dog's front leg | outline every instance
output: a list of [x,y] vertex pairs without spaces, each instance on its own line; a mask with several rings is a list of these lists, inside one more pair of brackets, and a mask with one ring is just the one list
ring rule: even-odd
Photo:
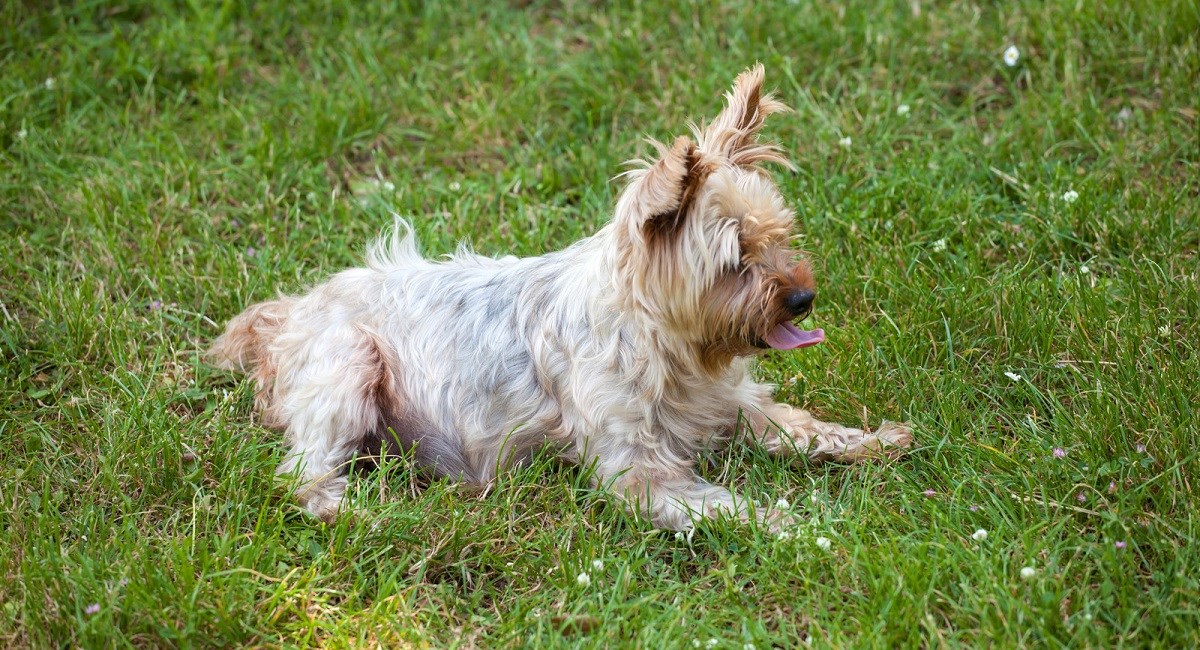
[[673,530],[691,530],[698,519],[726,516],[744,521],[754,518],[773,529],[777,529],[780,523],[778,514],[761,508],[756,509],[752,503],[723,487],[709,483],[696,475],[690,464],[682,462],[666,467],[656,463],[636,463],[619,470],[598,458],[596,482],[609,488],[623,500],[632,511],[651,520],[656,527]]
[[850,462],[892,454],[912,444],[911,428],[904,424],[885,421],[873,432],[816,420],[808,411],[785,404],[769,401],[763,401],[743,409],[743,414],[754,438],[772,454],[804,454],[815,461],[832,460]]

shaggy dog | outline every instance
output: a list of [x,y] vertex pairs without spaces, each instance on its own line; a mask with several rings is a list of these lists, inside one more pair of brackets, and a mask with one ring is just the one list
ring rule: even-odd
[[788,109],[762,89],[763,69],[758,65],[738,76],[719,117],[669,145],[655,143],[656,160],[636,162],[608,225],[564,250],[534,258],[487,258],[462,250],[440,262],[421,258],[407,223],[371,247],[366,267],[343,271],[308,293],[255,304],[232,320],[209,354],[222,366],[249,372],[257,384],[256,405],[266,426],[284,430],[289,450],[279,472],[299,474],[298,498],[309,511],[327,520],[337,515],[347,483],[346,468],[355,454],[396,444],[437,475],[482,484],[545,445],[566,461],[595,467],[594,478],[659,527],[690,530],[696,518],[725,515],[778,525],[778,516],[699,478],[694,469],[699,452],[749,438],[773,453],[852,461],[910,445],[910,428],[886,421],[874,432],[818,421],[808,412],[772,400],[772,388],[751,379],[750,359],[768,349],[791,350],[821,343],[824,332],[796,327],[812,310],[816,290],[809,264],[793,246],[794,216],[761,163],[789,165],[778,147],[757,140],[765,117]]

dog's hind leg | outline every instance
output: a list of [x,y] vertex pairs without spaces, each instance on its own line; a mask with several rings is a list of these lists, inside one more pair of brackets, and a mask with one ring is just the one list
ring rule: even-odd
[[910,446],[912,442],[911,430],[907,425],[885,421],[873,432],[818,420],[807,411],[784,404],[767,401],[757,405],[743,408],[743,414],[754,438],[772,454],[803,454],[814,460],[830,460],[848,462],[890,455]]
[[285,426],[289,450],[278,470],[280,474],[298,473],[300,482],[296,490],[297,498],[307,510],[327,521],[332,521],[339,509],[346,487],[349,460],[363,447],[365,437],[382,427],[388,412],[394,408],[395,382],[382,342],[369,331],[347,324],[334,326],[307,340],[295,339],[298,348],[281,355],[276,393],[279,403],[276,410]]

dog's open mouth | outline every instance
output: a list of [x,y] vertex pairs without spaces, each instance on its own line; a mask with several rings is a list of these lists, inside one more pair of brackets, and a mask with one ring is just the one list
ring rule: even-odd
[[797,327],[793,323],[786,321],[776,326],[765,338],[765,342],[772,348],[779,350],[790,350],[815,345],[824,341],[825,336],[822,329],[804,330]]

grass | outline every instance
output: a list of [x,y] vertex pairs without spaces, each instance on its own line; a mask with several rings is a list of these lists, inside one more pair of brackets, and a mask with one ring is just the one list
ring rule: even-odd
[[[483,646],[718,647],[897,646],[1179,647],[1200,645],[1197,404],[1200,400],[1200,19],[1194,2],[896,2],[764,4],[625,3],[603,10],[574,1],[515,3],[121,2],[78,1],[47,8],[17,1],[0,7],[0,351],[0,643],[6,646]],[[327,526],[301,513],[272,471],[282,455],[277,436],[251,424],[249,386],[197,359],[224,321],[251,301],[304,286],[358,261],[366,242],[390,222],[390,210],[412,217],[429,254],[447,253],[462,238],[486,253],[536,254],[561,247],[593,230],[609,216],[621,162],[646,150],[639,137],[681,134],[685,118],[713,116],[733,75],[758,59],[794,113],[774,120],[767,134],[785,145],[800,171],[774,175],[795,206],[820,273],[819,321],[830,341],[807,352],[766,357],[759,374],[781,385],[781,397],[837,421],[911,420],[919,446],[899,461],[843,467],[788,463],[742,447],[704,460],[703,474],[766,502],[785,497],[808,523],[792,540],[721,522],[703,526],[689,542],[630,518],[577,470],[543,459],[478,493],[441,482],[423,486],[403,460],[352,482],[363,515]],[[1008,43],[1021,50],[1015,68],[1000,57]]]

